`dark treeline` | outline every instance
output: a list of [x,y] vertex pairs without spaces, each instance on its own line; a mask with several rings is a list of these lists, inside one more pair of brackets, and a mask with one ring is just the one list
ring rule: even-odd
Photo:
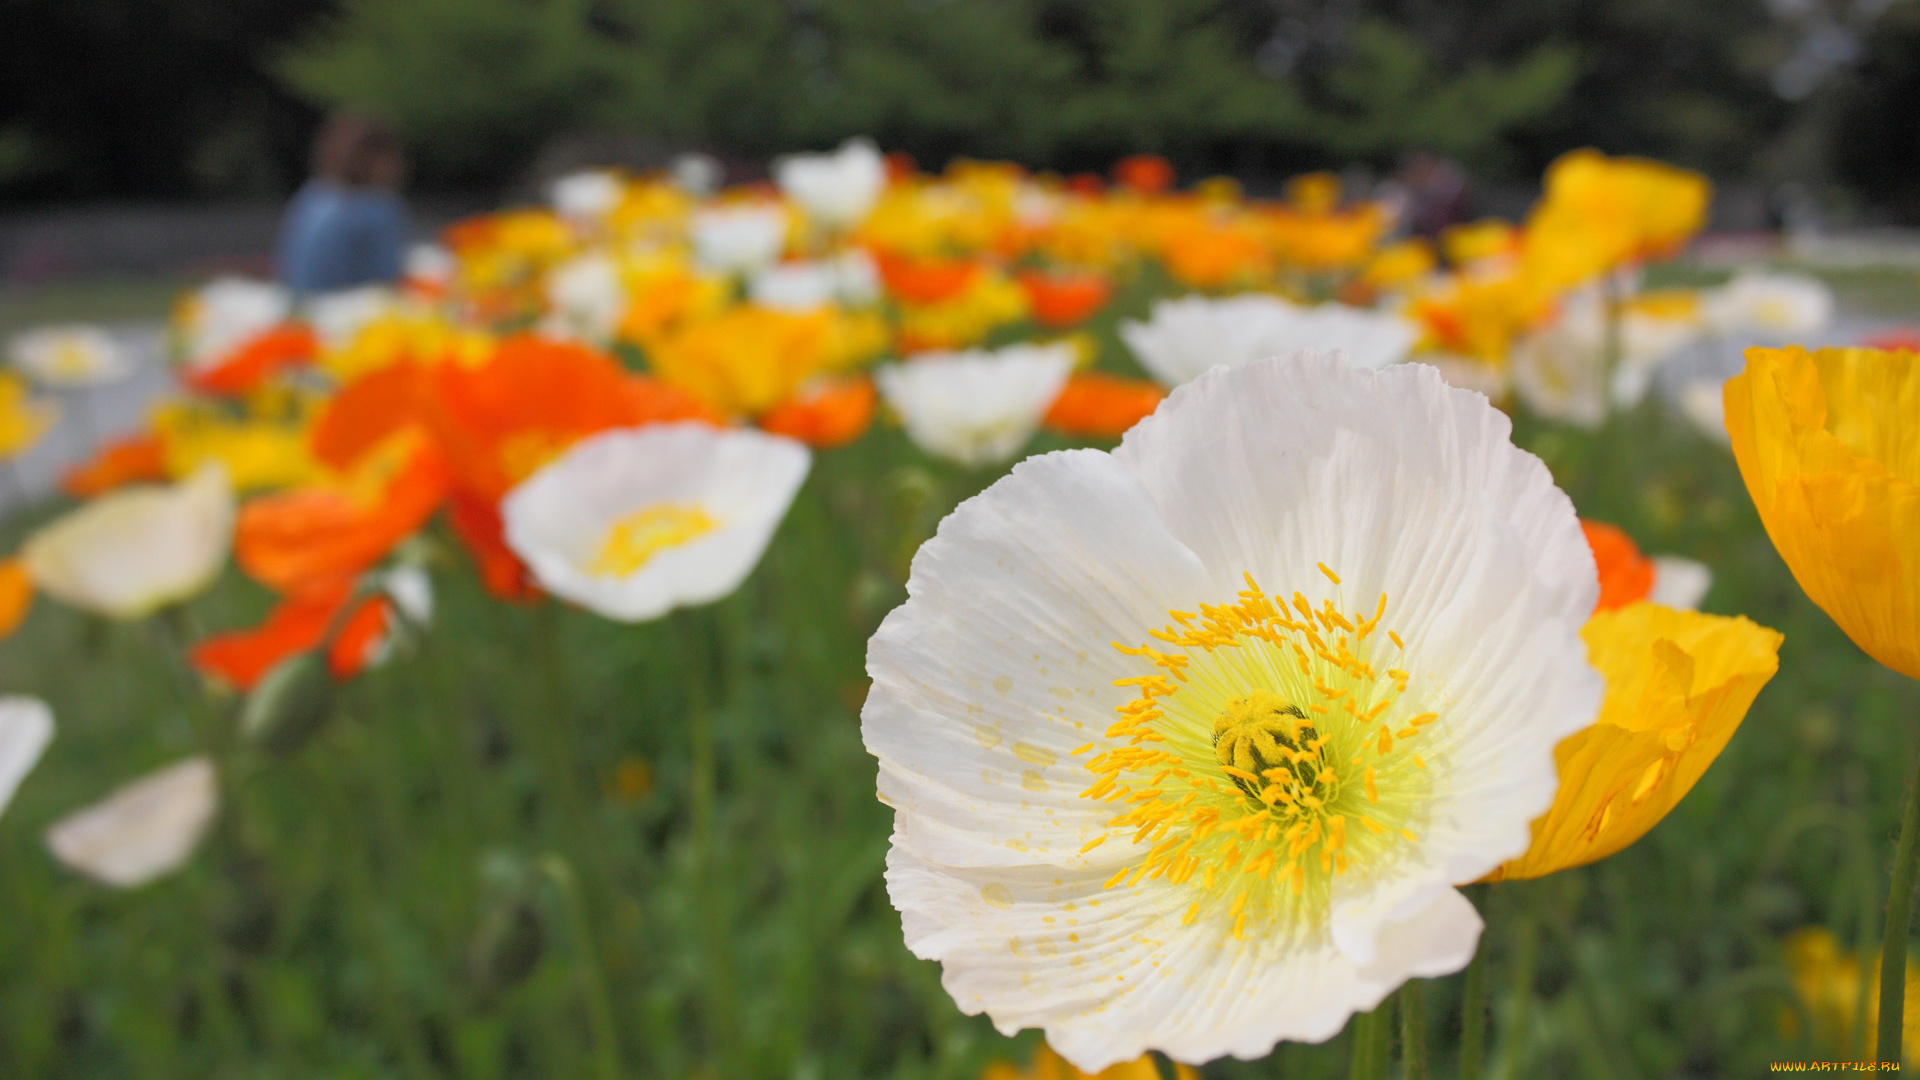
[[1163,152],[1189,177],[1224,171],[1260,183],[1296,170],[1357,162],[1384,169],[1416,149],[1450,154],[1491,180],[1524,180],[1571,146],[1646,154],[1705,169],[1720,180],[1766,186],[1794,180],[1914,220],[1920,206],[1920,3],[1906,0],[898,0],[0,0],[0,198],[17,205],[104,198],[266,195],[289,191],[303,171],[305,142],[323,108],[344,104],[383,115],[404,130],[415,152],[417,189],[489,191],[514,182],[559,145],[615,147],[630,160],[697,147],[743,163],[865,132],[933,167],[956,155],[1003,157],[1064,171],[1098,169],[1128,151]]

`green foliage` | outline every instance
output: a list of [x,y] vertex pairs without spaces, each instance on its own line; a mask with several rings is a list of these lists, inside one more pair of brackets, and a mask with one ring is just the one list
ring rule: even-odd
[[1328,80],[1327,102],[1303,79],[1267,77],[1257,68],[1247,12],[1215,0],[948,0],[824,0],[806,5],[740,0],[351,0],[337,22],[288,57],[280,68],[295,87],[317,100],[385,113],[409,131],[431,176],[470,179],[512,168],[544,137],[586,128],[628,132],[671,146],[703,146],[755,158],[864,133],[937,164],[956,154],[1010,158],[1055,168],[1099,168],[1127,153],[1153,150],[1208,168],[1222,146],[1281,148],[1298,156],[1363,154],[1384,160],[1415,145],[1484,158],[1503,133],[1552,109],[1567,91],[1576,69],[1571,49],[1543,46],[1510,65],[1488,61],[1451,73],[1408,34],[1367,22]]

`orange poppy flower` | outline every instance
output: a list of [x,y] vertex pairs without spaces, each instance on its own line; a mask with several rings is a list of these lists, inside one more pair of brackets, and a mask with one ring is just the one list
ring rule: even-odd
[[1099,174],[1087,172],[1075,174],[1066,180],[1066,190],[1079,195],[1090,196],[1101,196],[1105,190],[1105,181]]
[[238,518],[234,548],[236,561],[249,575],[280,592],[303,592],[349,579],[385,557],[392,547],[424,525],[447,495],[451,475],[440,455],[416,428],[397,433],[363,456],[353,469],[330,483],[300,488],[255,499],[243,507]]
[[425,371],[424,404],[429,427],[455,472],[455,481],[464,491],[492,503],[575,441],[600,431],[655,422],[687,419],[717,422],[717,418],[690,393],[626,371],[613,358],[582,345],[521,336],[503,341],[488,362],[472,369],[444,364]]
[[1153,381],[1126,379],[1100,373],[1083,373],[1073,375],[1042,420],[1048,428],[1075,437],[1118,438],[1140,420],[1154,411],[1166,393]]
[[1103,275],[1089,273],[1067,274],[1046,274],[1024,271],[1018,278],[1025,291],[1034,319],[1048,329],[1062,329],[1082,323],[1106,304],[1111,295],[1111,286]]
[[1581,526],[1595,557],[1600,580],[1600,595],[1596,611],[1612,610],[1646,598],[1652,593],[1655,577],[1655,564],[1641,553],[1634,542],[1624,531],[1613,525],[1581,519]]
[[504,540],[503,523],[497,508],[497,501],[486,501],[457,491],[448,504],[448,520],[473,559],[483,585],[492,596],[505,601],[524,603],[538,597],[541,593],[532,582],[526,569]]
[[149,432],[109,442],[100,447],[92,459],[67,471],[60,484],[64,492],[77,499],[89,499],[129,483],[162,481],[167,478],[164,443],[157,435]]
[[761,417],[759,423],[763,430],[798,440],[816,448],[829,448],[844,445],[858,439],[870,426],[875,411],[877,392],[870,378],[862,377],[823,384],[776,406]]
[[10,636],[19,628],[29,612],[34,594],[33,582],[23,559],[15,557],[0,561],[0,640]]
[[1271,269],[1271,256],[1266,246],[1252,228],[1234,223],[1204,223],[1196,221],[1192,227],[1178,230],[1166,237],[1161,257],[1170,275],[1183,286],[1200,289],[1219,289],[1260,278]]
[[182,381],[190,388],[202,392],[227,396],[241,396],[255,389],[270,375],[283,368],[312,362],[318,351],[317,340],[311,328],[299,323],[284,323],[250,340],[230,356],[211,366],[182,372]]
[[905,303],[923,305],[936,304],[956,298],[971,285],[982,269],[978,260],[923,258],[901,255],[881,249],[874,249],[874,258],[887,292],[896,299]]
[[409,426],[423,427],[426,420],[424,366],[404,360],[372,371],[346,384],[332,399],[316,421],[309,440],[315,457],[325,464],[344,470],[392,435]]
[[1172,165],[1164,158],[1156,155],[1140,154],[1123,158],[1114,165],[1113,172],[1116,184],[1142,194],[1159,194],[1172,188],[1175,176]]
[[[243,692],[249,690],[282,659],[320,646],[338,614],[354,595],[352,582],[344,580],[331,587],[284,598],[260,625],[253,628],[212,635],[194,647],[190,656],[195,667]],[[339,628],[327,653],[329,670],[336,679],[348,679],[363,669],[388,627],[387,603],[378,597],[363,599]]]

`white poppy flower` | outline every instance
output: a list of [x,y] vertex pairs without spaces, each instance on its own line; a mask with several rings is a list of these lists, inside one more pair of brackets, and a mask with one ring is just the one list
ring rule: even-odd
[[878,272],[870,256],[860,249],[854,249],[830,261],[791,261],[766,267],[753,276],[749,284],[749,297],[758,306],[793,311],[807,311],[838,302],[853,307],[870,305],[878,299],[880,287]]
[[1071,374],[1075,357],[1071,343],[1048,345],[1014,345],[991,351],[933,352],[919,354],[905,363],[880,366],[873,377],[886,403],[899,413],[910,438],[926,452],[973,468],[1011,461],[1029,441]]
[[0,696],[0,813],[4,811],[21,783],[38,761],[55,733],[51,708],[39,698],[22,695]]
[[457,258],[446,248],[438,244],[421,242],[413,244],[406,250],[404,276],[408,280],[443,286],[450,284],[457,273],[459,266]]
[[1679,392],[1677,400],[1680,410],[1701,432],[1722,445],[1730,445],[1730,437],[1726,428],[1724,406],[1724,381],[1715,379],[1696,379],[1686,383]]
[[399,296],[391,289],[381,285],[370,285],[309,296],[304,303],[306,319],[323,345],[330,348],[343,348],[350,344],[368,324],[400,310]]
[[1706,564],[1679,556],[1658,555],[1652,557],[1654,568],[1654,581],[1647,599],[1658,605],[1681,610],[1697,610],[1711,586],[1713,572]]
[[1236,366],[1256,359],[1289,354],[1305,349],[1343,350],[1351,366],[1373,369],[1404,360],[1419,336],[1418,328],[1400,316],[1333,304],[1305,308],[1266,294],[1244,294],[1221,299],[1194,296],[1154,301],[1148,322],[1124,321],[1119,330],[1124,341],[1149,372],[1167,386],[1180,385],[1216,365]]
[[710,208],[696,211],[689,222],[689,236],[694,248],[696,260],[703,268],[725,273],[747,273],[778,260],[785,245],[790,215],[784,207],[773,203],[759,203]]
[[563,175],[551,183],[549,190],[550,203],[559,216],[581,223],[597,221],[607,216],[619,203],[624,193],[624,185],[619,175],[611,170],[584,170]]
[[1510,357],[1510,375],[1513,387],[1529,408],[1543,416],[1593,430],[1604,424],[1608,409],[1605,376],[1607,337],[1605,318],[1599,295],[1592,291],[1567,298],[1557,319],[1515,341]]
[[193,294],[182,307],[182,318],[177,325],[184,362],[189,369],[202,369],[218,365],[244,344],[289,319],[293,308],[293,293],[274,283],[235,277],[216,279]]
[[1824,328],[1832,318],[1835,302],[1831,289],[1818,279],[1807,275],[1744,269],[1725,285],[1706,294],[1707,321],[1719,332],[1726,335],[1759,330],[1781,336],[1810,333]]
[[1458,890],[1529,847],[1531,821],[1553,802],[1556,743],[1594,721],[1604,688],[1578,633],[1597,601],[1597,570],[1572,506],[1539,460],[1511,445],[1509,422],[1479,395],[1451,388],[1425,364],[1366,372],[1312,353],[1209,373],[1177,390],[1111,454],[1078,449],[1034,457],[953,512],[915,558],[906,603],[889,615],[870,643],[862,736],[879,763],[879,796],[896,811],[887,882],[912,952],[944,963],[943,985],[966,1013],[987,1012],[1002,1032],[1037,1026],[1060,1054],[1088,1073],[1156,1048],[1181,1061],[1263,1056],[1280,1039],[1324,1041],[1407,979],[1453,973],[1471,959],[1482,922]]
[[858,224],[870,211],[886,185],[887,173],[885,160],[871,141],[862,138],[845,141],[836,153],[828,154],[796,154],[776,161],[774,168],[776,182],[783,194],[803,208],[809,216],[830,227],[845,228]]
[[668,171],[675,185],[685,192],[698,197],[704,197],[712,194],[719,189],[724,179],[725,169],[721,162],[709,155],[696,152],[687,152],[676,155],[669,164]]
[[7,345],[12,364],[44,387],[74,388],[114,383],[131,376],[137,368],[134,360],[114,335],[102,327],[85,324],[67,324],[40,327],[14,336]]
[[599,343],[610,340],[629,307],[630,299],[616,260],[605,252],[591,252],[576,257],[554,268],[545,280],[545,290],[551,310],[543,328],[553,336]]
[[721,430],[693,422],[609,431],[580,442],[510,492],[501,505],[506,541],[546,590],[613,620],[633,622],[654,618],[675,607],[707,603],[731,594],[754,568],[808,472],[811,454],[799,442],[750,430]]
[[192,855],[218,807],[217,770],[207,757],[194,757],[157,771],[119,789],[103,801],[65,817],[48,829],[45,839],[50,850],[65,866],[122,889],[139,886],[178,869]]
[[225,563],[231,542],[235,512],[234,495],[223,466],[211,462],[180,483],[169,486],[139,485],[112,491],[47,525],[28,538],[21,552],[33,584],[56,599],[86,611],[121,619],[138,618],[206,589]]

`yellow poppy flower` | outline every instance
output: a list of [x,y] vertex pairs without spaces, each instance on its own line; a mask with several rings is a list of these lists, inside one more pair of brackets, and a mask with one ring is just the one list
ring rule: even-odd
[[785,312],[747,304],[689,326],[658,343],[649,354],[650,365],[663,381],[686,390],[727,416],[757,415],[792,396],[804,381],[851,358],[860,332],[843,325],[847,317],[826,309],[803,313]]
[[1532,878],[1592,862],[1625,848],[1650,830],[1683,798],[1725,746],[1758,693],[1778,668],[1779,633],[1740,617],[1721,617],[1641,602],[1595,614],[1582,631],[1591,663],[1606,677],[1606,694],[1596,723],[1562,741],[1555,751],[1560,783],[1552,808],[1532,824],[1533,842],[1526,853],[1496,870],[1487,880]]
[[222,464],[236,491],[252,491],[290,487],[318,479],[321,470],[309,447],[309,434],[320,404],[317,395],[271,387],[250,399],[244,415],[235,415],[210,402],[182,400],[166,401],[154,408],[150,420],[154,434],[160,441],[167,474],[176,478],[188,476],[210,461]]
[[35,399],[31,396],[24,380],[9,372],[0,372],[0,459],[16,457],[30,449],[58,423],[60,410],[56,401]]
[[[1791,981],[1811,1023],[1814,1046],[1848,1058],[1857,1045],[1856,1024],[1863,1015],[1870,1020],[1878,1015],[1880,957],[1876,954],[1870,962],[1865,1011],[1860,1010],[1860,973],[1858,957],[1842,951],[1833,935],[1823,928],[1811,927],[1796,932],[1787,939],[1784,950]],[[1907,1065],[1920,1061],[1920,965],[1908,960],[1902,1059]],[[1782,1026],[1788,1038],[1799,1036],[1799,1016],[1790,1010],[1782,1013]]]
[[1920,361],[1914,353],[1856,349],[1808,350],[1797,347],[1748,349],[1746,370],[1729,381],[1723,391],[1727,429],[1739,468],[1771,539],[1804,591],[1867,653],[1895,671],[1920,679],[1920,515],[1920,428],[1911,421],[1920,414]]
[[[1029,1065],[1023,1069],[1006,1062],[996,1062],[981,1073],[980,1080],[1158,1080],[1160,1074],[1150,1055],[1113,1065],[1097,1073],[1086,1073],[1062,1058],[1043,1042]],[[1174,1063],[1175,1076],[1182,1080],[1199,1080],[1200,1074],[1190,1066]]]

